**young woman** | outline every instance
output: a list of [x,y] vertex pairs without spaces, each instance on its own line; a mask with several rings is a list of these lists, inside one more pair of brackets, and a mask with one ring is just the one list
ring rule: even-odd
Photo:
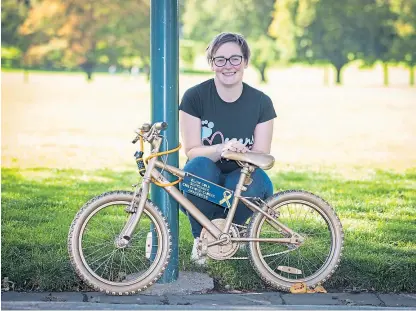
[[[239,179],[241,169],[235,161],[228,161],[220,157],[223,151],[270,153],[273,130],[273,120],[276,115],[271,99],[262,92],[248,85],[242,81],[245,68],[247,68],[250,56],[250,50],[246,41],[241,35],[233,33],[221,33],[212,40],[207,49],[207,59],[212,70],[215,74],[214,78],[201,83],[187,90],[182,99],[179,109],[179,116],[182,141],[188,160],[184,168],[185,171],[223,186],[229,189],[234,189]],[[255,196],[264,199],[271,195],[273,191],[273,186],[269,178],[264,171],[258,168],[252,175],[253,182],[243,194],[245,196]],[[225,218],[226,210],[220,206],[185,192],[186,197],[210,219]],[[188,214],[195,240],[191,258],[199,264],[205,263],[205,258],[198,258],[197,246],[202,227]],[[237,209],[233,222],[237,224],[244,224],[253,212],[240,202]]]

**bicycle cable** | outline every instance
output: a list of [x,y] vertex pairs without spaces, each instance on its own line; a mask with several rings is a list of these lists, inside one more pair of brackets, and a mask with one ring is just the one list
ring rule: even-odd
[[[147,164],[150,159],[156,157],[166,155],[164,162],[163,160],[164,167],[163,167],[161,172],[162,174],[167,164],[168,153],[169,154],[177,151],[181,148],[181,144],[179,143],[178,147],[174,148],[174,149],[156,153],[150,155],[143,161]],[[161,183],[152,178],[152,182],[156,185],[160,187],[166,187],[175,185],[182,181],[182,178],[178,177],[176,181],[168,183]],[[166,145],[168,150],[168,144],[167,140],[164,136],[163,139],[166,140]]]

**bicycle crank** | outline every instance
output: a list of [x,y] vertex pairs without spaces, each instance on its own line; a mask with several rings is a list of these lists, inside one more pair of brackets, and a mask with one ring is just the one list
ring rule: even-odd
[[[233,225],[232,225],[228,234],[221,235],[220,240],[224,241],[220,243],[214,243],[219,241],[213,236],[204,228],[201,232],[200,240],[201,242],[201,251],[202,255],[206,255],[211,258],[217,260],[223,260],[228,259],[236,253],[240,245],[236,242],[231,242],[231,238],[239,238],[239,232],[237,228]],[[225,223],[225,219],[215,219],[211,221],[221,230],[223,230]]]

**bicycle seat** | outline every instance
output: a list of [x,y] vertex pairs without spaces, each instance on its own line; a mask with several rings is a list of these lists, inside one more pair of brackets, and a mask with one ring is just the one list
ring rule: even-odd
[[242,153],[230,151],[227,150],[222,153],[222,157],[226,159],[232,160],[249,163],[254,165],[264,170],[267,170],[273,167],[275,159],[272,155],[252,152]]

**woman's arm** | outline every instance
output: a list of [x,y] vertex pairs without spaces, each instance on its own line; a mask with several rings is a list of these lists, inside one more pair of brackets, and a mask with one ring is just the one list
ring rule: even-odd
[[185,153],[188,158],[192,159],[196,157],[201,156],[209,158],[215,162],[220,160],[223,147],[222,144],[209,146],[203,146],[201,140],[201,120],[183,111],[179,111],[179,122],[182,140],[185,149]]
[[269,154],[271,149],[271,145],[273,133],[273,125],[274,121],[272,118],[271,120],[261,123],[257,124],[257,125],[254,132],[254,144],[251,150],[253,152],[264,153]]

